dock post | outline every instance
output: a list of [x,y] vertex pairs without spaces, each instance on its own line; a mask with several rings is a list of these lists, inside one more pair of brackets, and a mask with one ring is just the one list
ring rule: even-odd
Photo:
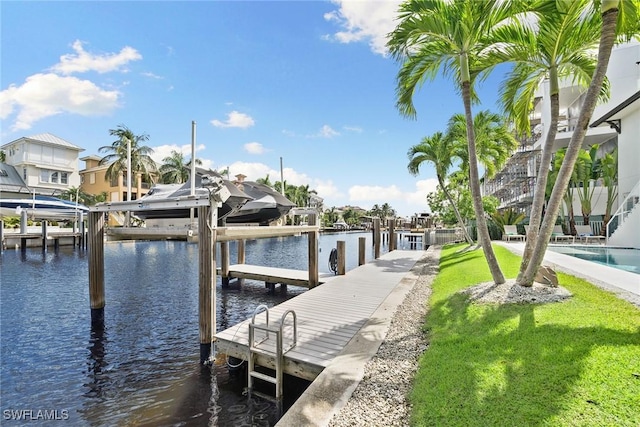
[[[319,283],[318,268],[318,230],[308,231],[308,245],[309,285],[309,289],[316,287]],[[315,226],[317,223],[317,216],[314,214],[310,214],[308,218],[308,224]]]
[[222,287],[227,288],[229,285],[230,277],[229,279],[230,261],[230,256],[229,245],[228,241],[220,241],[221,257],[221,279]]
[[[245,264],[246,262],[246,258],[245,239],[239,239],[241,240],[237,240],[237,263],[240,264]],[[239,286],[243,286],[244,284],[244,278],[239,278],[238,277],[237,282]]]
[[104,281],[104,213],[91,211],[89,214],[89,237],[88,241],[89,261],[89,290],[92,326],[101,326],[104,322],[104,310],[105,304]]
[[42,230],[41,235],[42,233],[42,251],[45,252],[47,251],[47,241],[48,223],[46,220],[42,220],[41,224]]
[[346,241],[337,241],[337,275],[346,275],[346,266],[345,268],[346,262]]
[[199,269],[199,327],[200,349],[200,363],[204,364],[210,359],[213,335],[216,325],[215,300],[216,266],[215,246],[216,240],[217,210],[216,204],[212,202],[212,206],[198,206]]
[[374,226],[374,259],[378,259],[380,256],[381,237],[380,226],[380,219],[378,218],[374,218],[373,222]]
[[359,237],[358,242],[359,246],[358,255],[358,265],[360,266],[365,264],[365,254],[366,238],[364,237]]
[[245,264],[246,255],[245,250],[245,239],[239,239],[241,240],[237,240],[237,263],[240,264]]
[[0,254],[5,248],[4,229],[4,222],[1,218],[0,220]]
[[20,234],[26,234],[27,232],[28,220],[27,211],[23,209],[20,213]]
[[395,220],[391,219],[389,220],[388,221],[388,240],[389,252],[390,252],[396,249],[395,228]]

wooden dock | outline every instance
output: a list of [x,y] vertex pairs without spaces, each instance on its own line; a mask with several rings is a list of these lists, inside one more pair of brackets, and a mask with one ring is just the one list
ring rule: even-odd
[[[254,265],[242,264],[229,265],[229,270],[227,276],[222,276],[229,278],[247,279],[251,280],[262,281],[266,283],[291,285],[309,288],[309,273],[305,270],[298,270]],[[325,282],[327,277],[335,277],[327,275],[318,275],[318,282],[321,284]],[[221,269],[218,269],[218,273],[221,274]]]
[[[291,309],[296,313],[297,323],[297,345],[284,354],[284,373],[308,380],[313,380],[335,358],[370,319],[375,311],[394,290],[403,278],[423,255],[424,251],[395,251],[388,253],[369,263],[358,267],[341,276],[335,276],[329,281],[283,303],[269,309],[269,325],[277,325],[282,315]],[[249,355],[248,340],[250,319],[216,334],[217,351],[246,361]],[[284,347],[287,348],[293,340],[293,327],[291,317],[286,317],[284,324]],[[257,365],[275,369],[275,358],[264,354],[258,354],[254,359]],[[275,336],[259,344],[264,348],[275,347]],[[264,312],[256,317],[256,324],[266,324],[266,317]]]

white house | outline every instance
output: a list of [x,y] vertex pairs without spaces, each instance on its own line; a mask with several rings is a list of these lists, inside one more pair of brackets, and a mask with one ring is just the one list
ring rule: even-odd
[[[599,155],[618,149],[619,170],[618,175],[618,198],[613,207],[614,211],[625,203],[625,220],[632,210],[633,200],[637,200],[638,186],[640,179],[640,146],[638,138],[640,134],[640,57],[640,42],[631,42],[615,47],[612,52],[607,72],[610,85],[610,97],[607,102],[597,105],[592,116],[592,121],[583,143],[583,148],[587,149],[594,144],[599,144]],[[500,201],[500,208],[515,208],[529,214],[540,156],[540,150],[546,138],[551,118],[549,84],[545,80],[537,94],[534,110],[531,115],[533,135],[531,139],[522,143],[521,147],[508,162],[506,167],[492,179],[485,182],[484,193],[495,195]],[[571,139],[587,90],[568,80],[560,82],[560,116],[553,150],[566,147]],[[619,228],[610,239],[611,244],[640,248],[640,227],[632,229],[629,220],[625,230],[622,226],[621,214]],[[593,198],[591,225],[596,234],[601,230],[602,221],[597,219],[605,213],[606,187],[596,186]],[[582,217],[580,202],[576,193],[573,205],[575,216]],[[640,207],[635,212],[640,225]],[[617,242],[621,235],[632,236]]]
[[79,154],[83,149],[63,139],[48,133],[22,137],[1,146],[0,149],[5,152],[7,164],[15,168],[29,188],[38,194],[55,195],[74,187],[80,187],[81,181],[78,164]]

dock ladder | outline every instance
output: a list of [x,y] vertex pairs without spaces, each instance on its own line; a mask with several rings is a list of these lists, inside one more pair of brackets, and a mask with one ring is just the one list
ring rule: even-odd
[[[254,311],[251,322],[249,325],[249,346],[248,369],[248,390],[251,394],[253,390],[253,383],[255,378],[271,383],[275,385],[275,397],[276,401],[281,401],[283,393],[283,382],[284,354],[297,345],[297,322],[296,313],[292,310],[285,311],[281,317],[279,325],[269,325],[269,311],[267,305],[259,305]],[[261,355],[275,358],[275,376],[262,373],[255,370],[255,359],[257,355]],[[290,313],[293,318],[293,335],[292,342],[285,350],[283,340],[283,331],[286,318]],[[255,324],[256,316],[264,310],[267,322],[263,325]],[[256,330],[264,331],[266,336],[256,343],[255,332]],[[274,335],[276,340],[274,348],[273,343],[270,337]]]

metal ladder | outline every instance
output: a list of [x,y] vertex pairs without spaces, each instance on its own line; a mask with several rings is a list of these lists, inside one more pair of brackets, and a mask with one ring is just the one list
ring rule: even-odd
[[[278,402],[282,399],[283,391],[283,382],[284,354],[297,345],[297,322],[296,313],[292,310],[285,311],[281,317],[279,325],[269,325],[269,311],[267,305],[259,305],[254,311],[251,322],[249,325],[249,346],[248,369],[248,390],[250,394],[253,389],[253,383],[255,378],[271,383],[275,385],[275,398]],[[255,370],[255,356],[260,355],[275,358],[275,376],[264,374]],[[290,313],[293,317],[293,339],[291,345],[285,351],[283,344],[283,331],[285,319]],[[272,348],[258,347],[270,341],[270,334],[274,334],[276,339],[275,349]],[[266,318],[266,324],[262,325],[255,324],[256,315],[264,311]],[[266,336],[258,342],[255,341],[255,330],[260,330],[266,332]]]

